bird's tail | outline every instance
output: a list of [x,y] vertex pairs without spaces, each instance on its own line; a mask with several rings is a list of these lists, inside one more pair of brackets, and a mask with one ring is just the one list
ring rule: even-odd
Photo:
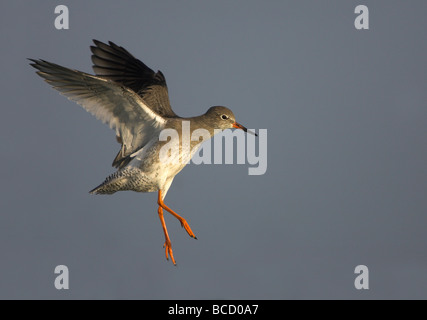
[[112,194],[120,190],[114,186],[117,184],[111,183],[111,181],[115,178],[111,176],[115,175],[113,174],[111,175],[105,179],[105,181],[90,191],[88,192],[91,194]]
[[106,178],[104,182],[90,191],[89,193],[94,194],[112,194],[118,191],[129,190],[129,181],[132,176],[132,170],[127,169],[123,169],[117,171]]

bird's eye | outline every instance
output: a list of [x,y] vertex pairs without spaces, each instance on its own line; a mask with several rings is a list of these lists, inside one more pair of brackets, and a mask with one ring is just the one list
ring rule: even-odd
[[227,120],[229,117],[226,115],[224,114],[220,117],[224,120]]

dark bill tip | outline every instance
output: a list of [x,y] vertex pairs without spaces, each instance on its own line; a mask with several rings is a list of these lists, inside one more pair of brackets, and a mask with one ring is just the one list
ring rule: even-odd
[[249,133],[255,136],[259,136],[257,134],[249,130],[245,127],[242,125],[236,122],[235,121],[232,125],[234,129],[235,128],[240,129],[247,133]]

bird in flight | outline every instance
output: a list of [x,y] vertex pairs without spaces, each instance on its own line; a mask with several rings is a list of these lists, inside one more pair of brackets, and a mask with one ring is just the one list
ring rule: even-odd
[[[176,264],[173,254],[171,242],[164,219],[163,209],[177,218],[190,237],[197,239],[186,220],[166,205],[164,199],[176,174],[180,172],[198,149],[203,141],[190,141],[190,148],[183,148],[182,126],[184,122],[189,123],[191,132],[198,129],[206,129],[211,137],[220,130],[235,128],[254,134],[242,125],[236,122],[233,112],[225,106],[213,106],[203,115],[187,118],[180,117],[171,109],[165,77],[161,71],[155,72],[123,48],[112,42],[104,43],[93,39],[94,46],[91,46],[94,75],[71,69],[43,60],[30,59],[30,65],[37,69],[37,74],[64,96],[80,105],[98,119],[107,124],[116,132],[116,138],[121,147],[112,164],[117,170],[89,193],[94,194],[112,194],[118,191],[132,190],[138,192],[157,192],[158,213],[164,233],[165,239],[164,245],[166,258]],[[174,154],[177,159],[166,161],[162,160],[162,150],[168,142],[174,144],[180,152]],[[178,133],[178,138],[171,137],[170,142],[160,138],[164,129],[175,129]]]

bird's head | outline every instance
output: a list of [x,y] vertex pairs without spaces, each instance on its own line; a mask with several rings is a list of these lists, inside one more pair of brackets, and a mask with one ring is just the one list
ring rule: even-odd
[[208,118],[210,123],[214,128],[223,130],[226,129],[236,128],[255,135],[256,136],[258,135],[253,132],[248,130],[247,128],[240,124],[236,122],[234,114],[229,108],[222,106],[214,106],[210,107],[206,113],[207,118]]

